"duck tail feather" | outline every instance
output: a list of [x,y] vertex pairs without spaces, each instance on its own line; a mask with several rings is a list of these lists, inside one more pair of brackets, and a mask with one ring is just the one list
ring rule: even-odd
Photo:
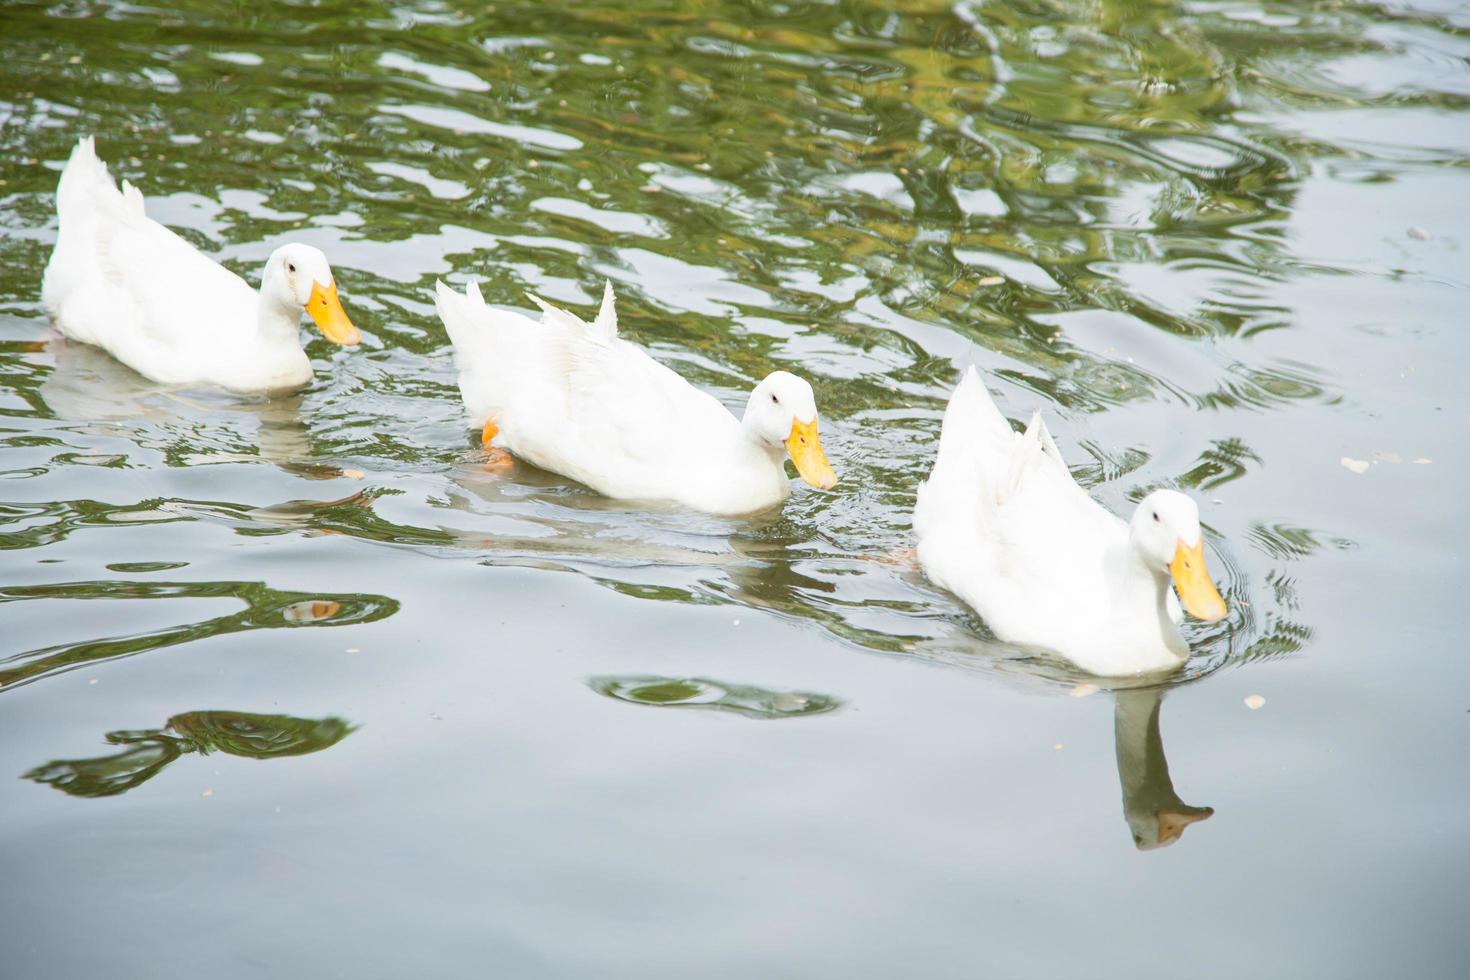
[[615,306],[615,296],[612,283],[609,278],[606,282],[601,306],[594,325],[606,340],[612,340],[617,336],[618,330],[617,316]]
[[589,325],[573,314],[549,303],[533,293],[526,293],[531,300],[543,313],[542,322],[554,324],[581,332],[585,332]]
[[106,166],[96,154],[94,136],[86,136],[79,139],[68,159],[57,185],[56,199],[58,216],[63,218],[72,212],[83,210],[99,189],[105,189],[114,198],[117,194],[117,188]]

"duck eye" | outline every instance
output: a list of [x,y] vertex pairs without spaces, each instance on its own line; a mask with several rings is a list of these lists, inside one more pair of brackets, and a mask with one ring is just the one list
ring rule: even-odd
[[1152,512],[1152,518],[1155,523],[1159,522],[1160,518],[1157,512]]
[[779,400],[778,395],[772,394],[771,399],[774,404],[779,404]]
[[296,266],[292,263],[288,262],[287,265],[288,272],[295,274],[296,270]]

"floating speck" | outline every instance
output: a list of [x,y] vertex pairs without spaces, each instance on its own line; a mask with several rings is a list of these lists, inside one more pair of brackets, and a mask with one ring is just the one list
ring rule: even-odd
[[89,685],[94,685],[98,683],[98,678],[91,678],[87,681]]
[[732,625],[736,627],[740,626],[741,620],[737,618],[732,621]]
[[1095,684],[1085,683],[1076,683],[1069,692],[1070,696],[1078,698],[1087,697],[1092,695],[1098,693],[1099,689]]
[[1412,462],[1417,465],[1427,465],[1432,463],[1432,459],[1425,457],[1420,457],[1413,460]]
[[214,794],[213,788],[205,788],[201,793],[201,797],[206,798],[212,797]]
[[1004,276],[994,275],[983,277],[977,281],[979,286],[993,286],[1003,284],[1005,281]]
[[1354,473],[1360,475],[1366,472],[1370,467],[1369,461],[1355,459],[1345,456],[1340,458],[1340,464]]
[[1412,226],[1407,229],[1407,236],[1419,241],[1427,241],[1432,238],[1431,234],[1426,230],[1418,226]]
[[362,479],[366,476],[364,470],[353,468],[343,469],[343,475],[352,479]]
[[360,653],[360,648],[354,647],[346,648],[345,652],[348,654],[356,654]]
[[1064,748],[1064,744],[1060,742],[1053,744],[1054,750],[1060,750]]
[[1265,703],[1265,698],[1258,694],[1251,694],[1244,698],[1244,703],[1247,708],[1253,711],[1261,708]]

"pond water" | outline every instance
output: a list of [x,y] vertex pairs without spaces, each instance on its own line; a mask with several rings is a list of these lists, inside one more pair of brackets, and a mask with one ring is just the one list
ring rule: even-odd
[[[1470,664],[1453,610],[1465,586],[1470,263],[1470,9],[1452,0],[851,2],[110,4],[70,0],[0,7],[0,775],[0,933],[13,977],[507,977],[1464,976],[1470,957],[1462,907],[1470,864]],[[1014,420],[1041,407],[1080,481],[1115,510],[1162,484],[1197,496],[1229,618],[1188,632],[1197,655],[1169,685],[1092,683],[1042,656],[995,642],[976,617],[905,564],[915,489],[930,465],[949,388],[972,362]],[[550,473],[487,468],[459,402],[451,351],[430,299],[435,278],[479,282],[490,302],[528,309],[527,290],[586,313],[612,279],[624,333],[731,406],[776,367],[812,380],[839,486],[827,494],[799,485],[781,512],[739,521],[607,501]],[[161,220],[252,281],[270,250],[293,238],[325,249],[365,344],[347,351],[309,333],[316,382],[275,402],[153,386],[94,350],[60,341],[44,320],[38,286],[56,232],[51,191],[75,138],[87,133]]]

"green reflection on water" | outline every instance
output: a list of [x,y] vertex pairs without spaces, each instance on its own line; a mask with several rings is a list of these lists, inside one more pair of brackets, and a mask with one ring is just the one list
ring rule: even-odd
[[339,718],[311,719],[230,711],[193,711],[171,717],[162,729],[116,731],[106,734],[107,743],[128,746],[122,753],[94,758],[53,761],[25,773],[23,777],[51,786],[75,797],[100,797],[122,794],[151,779],[183,754],[207,754],[214,751],[245,758],[268,759],[309,754],[330,748],[355,729]]
[[589,678],[588,685],[600,694],[619,700],[648,706],[699,709],[737,714],[745,717],[768,720],[826,713],[841,707],[842,701],[830,696],[806,692],[777,691],[753,686],[731,684],[706,678],[673,678],[650,675],[622,675]]
[[242,601],[246,607],[237,612],[148,632],[59,644],[14,653],[0,660],[0,691],[68,670],[242,631],[310,626],[338,626],[376,621],[396,613],[400,603],[386,596],[361,594],[318,594],[274,590],[259,582],[194,582],[85,581],[32,586],[0,587],[0,603],[50,599],[121,600],[200,598],[228,598]]

